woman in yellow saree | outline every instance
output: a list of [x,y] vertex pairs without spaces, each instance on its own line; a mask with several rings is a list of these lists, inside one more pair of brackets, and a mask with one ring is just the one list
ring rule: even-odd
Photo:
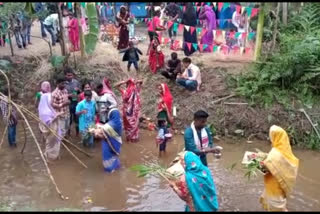
[[263,193],[260,199],[260,202],[266,211],[288,211],[286,207],[287,199],[293,188],[295,184],[297,175],[298,173],[299,159],[296,158],[292,152],[288,136],[286,132],[281,127],[273,125],[270,129],[269,133],[272,144],[272,148],[264,162],[266,168],[268,172],[264,177],[264,182],[265,188]]

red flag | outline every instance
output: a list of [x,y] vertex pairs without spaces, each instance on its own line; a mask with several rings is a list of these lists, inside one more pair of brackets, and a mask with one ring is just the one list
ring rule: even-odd
[[170,28],[173,24],[173,22],[172,21],[168,21],[168,26],[167,26],[169,30]]
[[200,53],[201,52],[203,52],[203,44],[199,44]]
[[148,18],[147,18],[144,19],[146,24],[148,22]]
[[223,2],[218,2],[218,11],[222,11],[221,10],[223,6]]
[[183,7],[183,12],[185,12],[186,8],[186,6]]
[[231,31],[229,35],[229,38],[234,39],[235,35],[235,32],[233,31]]
[[240,48],[238,46],[234,46],[233,49],[233,53],[236,54],[240,51]]
[[190,52],[191,50],[191,43],[187,42],[186,43],[189,50]]
[[251,49],[249,48],[251,47],[247,47],[246,49],[245,47],[245,54],[249,54]]
[[206,35],[204,34],[208,31],[204,28],[203,27],[201,36]]
[[197,6],[197,10],[199,13],[200,7],[200,6]]
[[178,30],[181,31],[183,31],[184,27],[184,25],[183,24],[179,24]]
[[241,12],[241,6],[237,5],[236,8],[237,13],[240,14]]
[[247,33],[245,32],[243,33],[242,34],[242,39],[245,39],[247,37]]
[[209,52],[213,52],[213,45],[209,45],[208,48],[209,46]]
[[168,41],[169,43],[169,38],[164,38],[164,45],[167,45]]
[[251,18],[252,17],[253,17],[257,15],[259,10],[258,8],[252,8]]
[[192,35],[195,29],[195,27],[190,26],[190,32]]
[[219,37],[217,36],[221,35],[221,30],[216,30],[216,36]]
[[204,2],[201,2],[201,6],[203,6]]
[[227,55],[228,51],[228,47],[227,46],[223,46],[222,48],[223,54]]

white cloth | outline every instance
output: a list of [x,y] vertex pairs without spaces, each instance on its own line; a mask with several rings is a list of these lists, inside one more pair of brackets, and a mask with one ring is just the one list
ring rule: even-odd
[[[189,80],[196,80],[198,84],[197,88],[198,92],[200,90],[200,86],[202,82],[201,81],[201,75],[199,67],[191,63],[185,71],[184,70],[183,77],[184,77]],[[190,69],[192,73],[192,77],[189,77],[188,74],[188,70]]]
[[209,140],[207,132],[204,127],[201,131],[202,144],[202,148],[201,145],[200,140],[197,133],[196,129],[194,125],[194,122],[192,122],[191,127],[193,131],[193,133],[194,141],[196,145],[199,150],[206,148],[210,147],[209,146]]
[[50,15],[44,20],[43,24],[51,26],[49,25],[52,25],[55,31],[59,30],[59,22],[58,15],[59,14],[55,13]]

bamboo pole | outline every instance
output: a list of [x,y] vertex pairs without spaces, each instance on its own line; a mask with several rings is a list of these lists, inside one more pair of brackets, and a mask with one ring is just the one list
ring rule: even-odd
[[[8,37],[11,53],[11,55],[14,56],[13,46],[12,43],[10,30],[8,32]],[[10,16],[8,17],[10,17],[9,21],[10,25],[10,29],[11,28],[13,29],[13,25],[12,14],[10,14]]]
[[80,45],[81,56],[82,60],[85,56],[85,49],[84,34],[82,29],[81,20],[81,11],[79,2],[75,2],[75,8],[78,22],[79,28]]
[[11,52],[11,56],[14,56],[13,45],[12,46],[11,34],[9,30],[8,34],[8,38]]
[[264,9],[265,3],[262,2],[260,6],[258,21],[257,32],[256,44],[255,45],[254,60],[256,61],[260,58],[261,54],[262,46],[263,33],[264,17]]
[[[47,170],[48,175],[55,187],[57,192],[61,198],[62,199],[69,199],[66,197],[64,197],[57,185],[53,177],[43,153],[35,135],[34,134],[32,129],[27,119],[24,114],[18,106],[12,101],[11,100],[11,104],[15,106],[17,110],[23,118],[28,128],[31,133],[32,137],[33,137],[38,149],[40,153],[40,155],[44,163]],[[3,96],[3,95],[1,92],[0,94]],[[10,102],[9,99],[8,102]]]
[[[33,119],[42,124],[49,130],[57,137],[60,137],[57,133],[44,123],[34,114],[26,108],[22,106],[18,106],[24,111],[30,115]],[[64,138],[61,139],[63,140],[67,143],[74,147],[75,149],[89,157],[91,157],[93,156],[89,154],[78,147],[66,139]]]
[[282,20],[284,25],[287,25],[288,11],[288,2],[282,2],[283,9],[282,14]]
[[61,52],[63,56],[66,56],[66,49],[64,37],[64,33],[63,20],[62,14],[61,7],[59,3],[56,3],[58,7],[58,17],[59,21],[60,33],[60,38],[59,42],[61,47]]
[[275,24],[273,32],[273,41],[271,51],[272,52],[274,51],[276,43],[277,32],[279,17],[280,8],[281,4],[282,3],[278,2],[276,12],[276,17]]
[[0,149],[2,145],[4,141],[4,140],[8,127],[8,125],[6,125],[5,128],[5,130],[4,130],[2,138],[0,144]]
[[[75,155],[74,154],[62,141],[61,143],[72,156],[85,168],[89,168]],[[24,111],[29,114],[29,113],[24,107],[19,105],[15,103],[11,100],[11,102],[10,103],[16,107],[16,109],[21,113],[19,114],[23,114],[23,112],[21,111]],[[50,128],[39,119],[37,118],[32,118],[34,119],[38,122],[39,122],[45,125],[48,129],[48,130],[52,132],[55,136],[60,138],[60,136],[59,136]],[[3,97],[0,97],[0,99],[4,99],[2,98],[5,97],[1,92],[0,95]],[[26,123],[28,127],[28,125],[30,123]],[[23,115],[22,116],[25,118],[25,116]],[[32,131],[32,135],[34,135],[33,133]],[[30,116],[32,117],[31,113]],[[7,102],[9,102],[8,100]]]

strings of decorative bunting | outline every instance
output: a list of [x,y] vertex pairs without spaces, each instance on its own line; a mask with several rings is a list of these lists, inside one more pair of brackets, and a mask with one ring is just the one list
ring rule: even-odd
[[[201,52],[205,51],[204,50],[215,53],[222,53],[226,55],[230,53],[236,54],[238,53],[243,54],[243,53],[247,54],[251,53],[251,48],[249,47],[242,47],[236,46],[230,47],[226,45],[211,45],[196,43],[183,42],[182,40],[174,40],[173,43],[173,45],[177,47],[182,48],[183,48],[185,44],[190,51],[191,51],[192,47],[196,50],[198,50]],[[161,38],[161,43],[165,45],[172,41],[170,38]]]

